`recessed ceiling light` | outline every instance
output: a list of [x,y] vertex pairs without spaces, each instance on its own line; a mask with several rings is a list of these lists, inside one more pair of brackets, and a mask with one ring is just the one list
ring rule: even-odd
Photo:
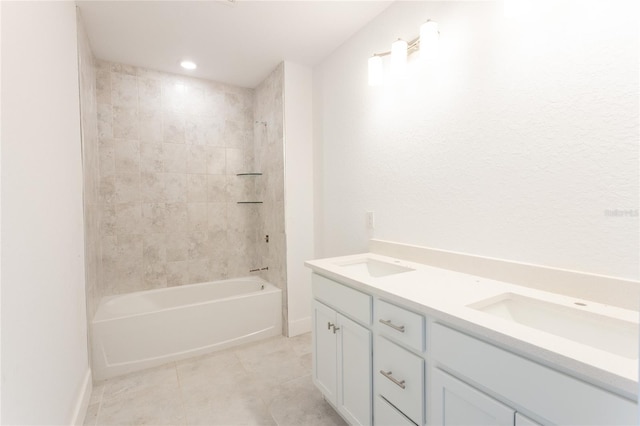
[[186,60],[185,60],[180,63],[180,64],[183,68],[188,70],[192,70],[197,68],[197,66],[194,62]]

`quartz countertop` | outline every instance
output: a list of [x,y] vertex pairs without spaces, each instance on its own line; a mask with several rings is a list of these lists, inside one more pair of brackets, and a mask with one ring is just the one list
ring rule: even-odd
[[[510,293],[574,308],[576,303],[585,304],[584,308],[590,312],[637,324],[639,319],[638,312],[576,298],[417,263],[370,253],[322,259],[304,262],[314,272],[421,313],[502,347],[555,369],[575,376],[633,400],[638,398],[638,359],[619,355],[476,310],[467,305],[506,293]],[[363,259],[370,259],[405,267],[412,270],[385,276],[373,277],[355,268],[347,268],[340,266]]]

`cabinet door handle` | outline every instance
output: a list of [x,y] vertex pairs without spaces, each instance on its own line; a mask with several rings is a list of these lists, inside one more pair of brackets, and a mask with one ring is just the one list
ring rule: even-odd
[[328,324],[327,327],[328,330],[332,330],[330,329],[335,325],[330,322],[326,323]]
[[336,331],[341,329],[339,328],[341,327],[335,327],[337,326],[333,325],[333,334],[336,334]]
[[392,371],[388,371],[380,370],[379,372],[385,377],[391,381],[402,389],[406,389],[405,380],[403,380],[399,381],[392,376]]
[[403,333],[405,332],[405,326],[403,325],[399,326],[392,323],[391,320],[386,320],[380,319],[379,322],[391,328],[400,332]]

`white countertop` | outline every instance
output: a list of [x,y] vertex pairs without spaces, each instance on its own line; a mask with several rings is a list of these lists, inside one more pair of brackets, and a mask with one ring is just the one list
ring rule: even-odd
[[[633,400],[638,397],[638,359],[631,359],[494,316],[466,306],[472,303],[505,293],[512,293],[558,304],[575,307],[575,302],[585,303],[587,311],[638,324],[638,312],[525,287],[371,253],[361,254],[309,261],[304,263],[315,272],[371,294],[399,304],[494,343],[515,353],[520,354],[556,369],[590,382]],[[373,277],[339,265],[365,258],[412,268],[414,270],[381,277]]]

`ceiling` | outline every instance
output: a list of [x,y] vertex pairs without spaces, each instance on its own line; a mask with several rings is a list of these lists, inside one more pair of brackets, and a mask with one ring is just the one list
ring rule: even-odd
[[[310,67],[316,65],[392,3],[391,1],[322,1],[211,0],[207,1],[77,1],[94,55],[98,58],[168,72],[184,74],[249,88],[256,87],[283,59]],[[191,59],[199,65],[195,71],[185,71],[178,65],[182,59]]]

